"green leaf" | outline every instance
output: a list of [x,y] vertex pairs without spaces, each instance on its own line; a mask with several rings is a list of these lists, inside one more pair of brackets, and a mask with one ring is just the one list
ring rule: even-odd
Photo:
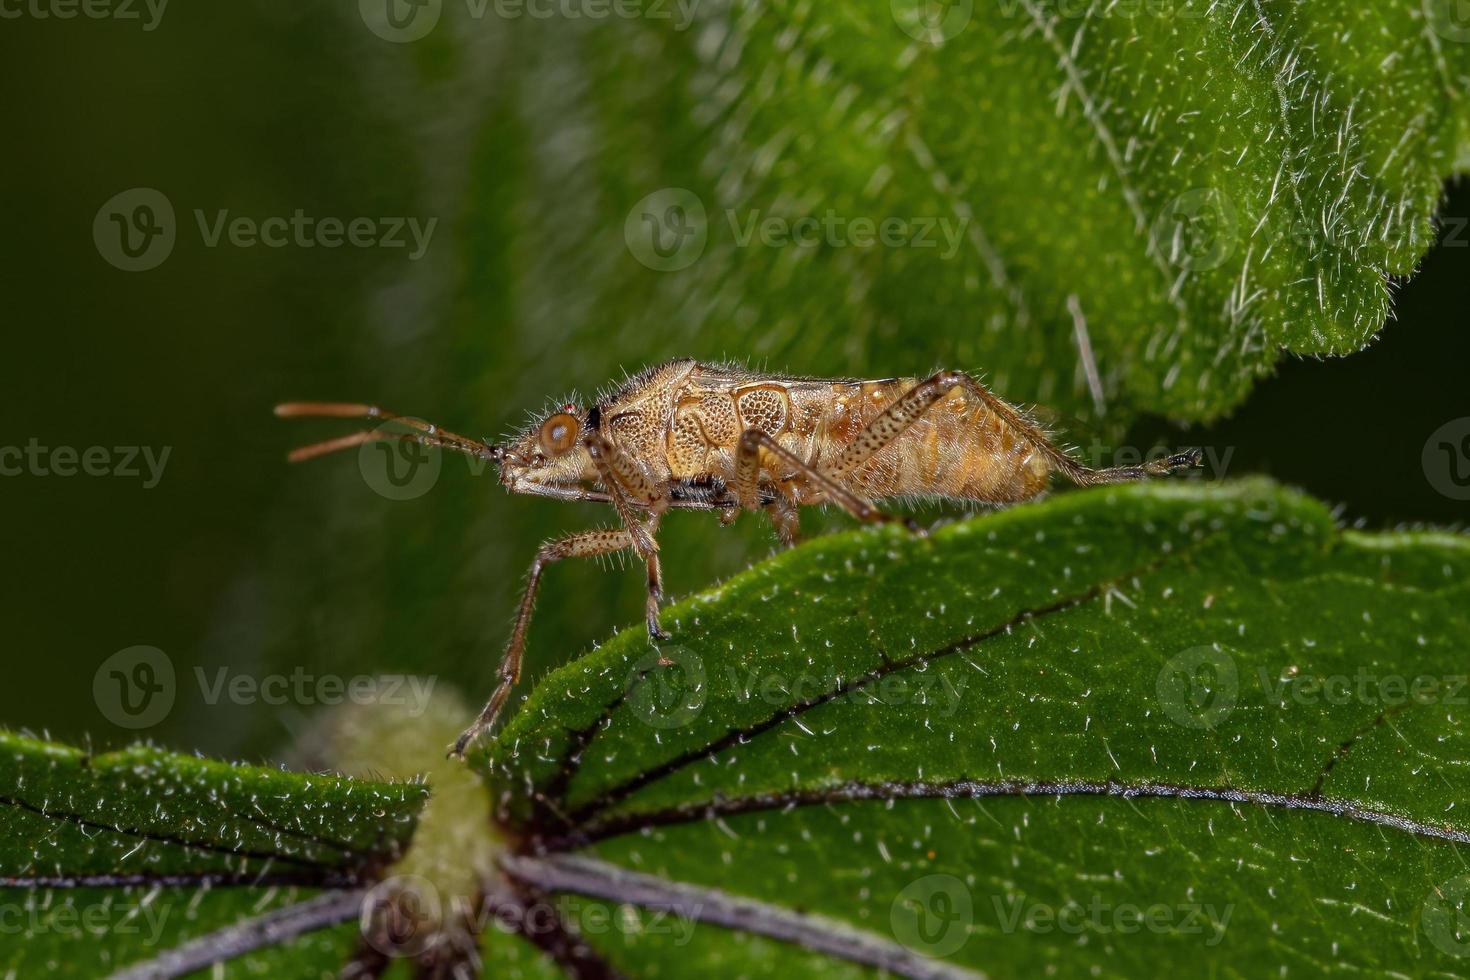
[[599,902],[675,910],[698,926],[603,930],[591,938],[605,958],[675,975],[687,955],[715,970],[811,956],[785,943],[791,936],[845,958],[916,974],[944,965],[1005,975],[1134,976],[1163,967],[1194,973],[1205,955],[1247,976],[1342,969],[1460,972],[1469,949],[1458,915],[1470,895],[1466,704],[1470,699],[1462,640],[1470,626],[1470,539],[1445,533],[1342,531],[1320,504],[1261,481],[1215,487],[1180,482],[1077,492],[943,527],[925,539],[889,529],[835,535],[785,553],[667,612],[674,639],[657,651],[634,629],[545,678],[496,740],[473,759],[490,776],[508,838],[521,843],[502,863],[513,877],[575,901],[572,920]]
[[427,793],[421,784],[360,781],[215,762],[140,746],[100,755],[11,733],[0,733],[0,970],[25,975],[95,977],[137,961],[151,960],[202,936],[260,918],[312,922],[309,935],[243,958],[239,969],[266,969],[290,962],[293,976],[334,976],[358,939],[355,898],[405,853]]
[[454,293],[459,353],[484,346],[486,318],[514,317],[518,333],[494,338],[503,367],[473,381],[476,398],[598,383],[609,365],[643,363],[653,350],[711,358],[735,355],[806,373],[920,373],[940,364],[983,372],[1005,396],[1119,424],[1141,411],[1205,420],[1234,407],[1283,352],[1343,354],[1367,345],[1389,312],[1391,276],[1408,275],[1436,235],[1430,219],[1444,181],[1465,159],[1470,45],[1447,0],[1354,3],[1347,0],[1025,0],[864,3],[737,0],[668,6],[642,17],[471,18],[448,7],[429,47],[386,46],[419,70],[423,87],[394,105],[414,118],[451,78],[482,93],[473,143],[456,130],[425,146],[425,158],[472,179],[479,192],[454,202],[467,253]]

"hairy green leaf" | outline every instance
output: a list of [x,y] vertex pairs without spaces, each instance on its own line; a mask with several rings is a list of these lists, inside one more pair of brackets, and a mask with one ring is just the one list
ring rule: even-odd
[[434,167],[461,169],[480,191],[459,204],[470,253],[456,291],[469,347],[489,314],[516,318],[522,356],[504,360],[511,390],[550,367],[641,363],[653,350],[707,357],[753,357],[802,372],[920,373],[938,364],[981,371],[1007,396],[1118,422],[1141,410],[1205,419],[1234,406],[1282,353],[1347,353],[1367,344],[1389,311],[1389,276],[1409,274],[1434,237],[1431,210],[1466,146],[1470,37],[1449,3],[1270,0],[896,0],[886,3],[720,0],[695,4],[633,5],[634,17],[480,17],[447,6],[435,32],[417,46],[385,46],[385,57],[412,58],[423,86],[400,104],[415,116],[440,87],[471,83],[484,101],[456,112],[477,135],[467,143],[460,130],[425,139]]
[[360,781],[215,762],[141,746],[99,755],[14,734],[0,734],[0,972],[21,975],[96,977],[137,961],[151,960],[202,936],[254,919],[305,907],[324,909],[304,937],[245,957],[238,968],[260,970],[291,963],[291,976],[332,976],[350,954],[357,936],[354,890],[370,884],[405,853],[427,792],[421,784]]
[[1462,811],[1470,746],[1463,639],[1470,624],[1470,542],[1456,534],[1344,532],[1321,505],[1263,482],[1224,486],[1149,485],[1074,493],[944,527],[925,539],[890,530],[835,535],[786,553],[670,610],[674,639],[657,650],[635,629],[545,678],[497,740],[476,758],[498,790],[499,816],[520,848],[502,861],[510,875],[562,896],[581,896],[568,916],[586,915],[588,899],[678,910],[688,927],[597,930],[591,941],[617,962],[635,933],[643,956],[674,974],[686,954],[712,965],[798,960],[792,937],[838,956],[913,974],[959,967],[1008,975],[1133,976],[1163,966],[1193,972],[1206,954],[1248,975],[1357,969],[1456,972],[1469,949],[1458,914],[1469,893],[1470,821]]

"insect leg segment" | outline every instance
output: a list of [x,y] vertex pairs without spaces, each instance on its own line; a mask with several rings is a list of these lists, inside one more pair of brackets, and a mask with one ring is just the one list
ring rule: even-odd
[[[882,523],[900,521],[913,526],[911,521],[904,521],[880,510],[869,501],[845,487],[826,473],[808,463],[784,447],[765,431],[757,429],[747,429],[741,436],[737,452],[736,471],[737,492],[744,508],[754,509],[759,506],[756,490],[760,463],[759,454],[763,450],[774,456],[783,464],[818,487],[833,502],[840,506],[855,518],[866,523]],[[748,506],[746,500],[754,501]]]
[[940,372],[957,377],[957,383],[984,401],[989,409],[1001,417],[1006,423],[1019,431],[1051,460],[1056,469],[1076,485],[1087,486],[1130,481],[1169,474],[1178,470],[1198,467],[1202,460],[1202,451],[1198,449],[1190,450],[1137,466],[1095,469],[1077,460],[1051,442],[1047,435],[1007,403],[995,396],[972,378],[960,372]]
[[1199,450],[1184,452],[1140,466],[1097,470],[1073,458],[1054,444],[1042,430],[1015,408],[993,394],[965,372],[945,370],[936,373],[913,387],[870,423],[827,469],[836,479],[845,480],[878,451],[893,442],[950,392],[959,387],[983,402],[987,409],[1044,455],[1056,469],[1074,483],[1082,486],[1120,482],[1167,474],[1179,469],[1198,466],[1202,455]]
[[841,481],[847,479],[877,452],[893,442],[954,389],[961,388],[981,401],[1009,427],[1061,465],[1075,462],[1053,446],[1042,431],[1011,406],[991,393],[984,386],[964,372],[943,369],[915,385],[869,424],[828,467],[828,472]]
[[799,509],[786,495],[778,493],[775,499],[765,506],[766,512],[782,545],[789,548],[796,544],[799,536]]
[[1204,453],[1199,449],[1192,449],[1163,458],[1147,462],[1140,466],[1132,466],[1096,469],[1074,461],[1070,467],[1063,467],[1063,471],[1070,480],[1080,486],[1089,486],[1132,481],[1154,476],[1167,475],[1179,470],[1200,467]]
[[762,431],[752,429],[745,433],[740,442],[737,452],[735,471],[735,488],[738,505],[722,514],[722,524],[731,524],[741,510],[765,509],[781,544],[788,547],[796,543],[799,530],[799,509],[787,494],[775,487],[772,499],[764,503],[761,499],[759,481],[759,454],[762,443],[752,434]]
[[[669,635],[662,630],[659,623],[659,607],[663,596],[661,566],[655,534],[662,515],[670,505],[670,495],[667,486],[656,485],[634,459],[600,434],[593,431],[586,438],[587,449],[601,480],[605,486],[631,540],[631,547],[645,563],[647,576],[646,622],[649,636],[656,640],[668,639]],[[649,510],[648,520],[642,520],[634,510],[634,502]]]
[[548,565],[567,558],[601,556],[634,547],[631,533],[625,528],[603,528],[576,533],[542,544],[533,560],[508,644],[499,666],[497,687],[474,723],[459,736],[450,754],[459,758],[473,739],[493,724],[512,688],[520,675],[527,633],[543,570]]

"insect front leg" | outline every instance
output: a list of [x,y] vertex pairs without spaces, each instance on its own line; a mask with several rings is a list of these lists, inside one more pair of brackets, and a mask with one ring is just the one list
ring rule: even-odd
[[633,547],[633,537],[626,528],[603,528],[576,533],[543,544],[533,560],[511,634],[499,667],[497,687],[473,724],[460,735],[450,753],[451,757],[461,757],[466,747],[481,733],[492,725],[520,674],[527,633],[542,573],[547,565],[571,557],[592,557],[609,554]]
[[[638,463],[613,442],[594,432],[586,438],[586,447],[602,482],[606,486],[625,528],[631,536],[631,546],[643,561],[647,571],[646,623],[649,636],[656,641],[671,638],[660,628],[659,610],[663,595],[661,568],[658,545],[655,536],[660,518],[670,505],[670,496],[667,486],[652,481]],[[647,521],[641,520],[635,511],[635,504],[645,507],[649,513]]]

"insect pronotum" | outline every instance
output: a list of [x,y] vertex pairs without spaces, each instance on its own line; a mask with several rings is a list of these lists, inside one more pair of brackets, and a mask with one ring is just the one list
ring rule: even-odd
[[1043,493],[1054,473],[1080,486],[1127,481],[1199,465],[1198,449],[1133,467],[1091,469],[1054,444],[1034,421],[963,372],[946,370],[925,378],[866,380],[801,378],[760,374],[734,367],[679,360],[646,370],[592,405],[565,404],[503,446],[470,438],[363,403],[290,403],[277,406],[277,416],[397,420],[412,431],[367,430],[297,449],[289,457],[294,462],[375,441],[404,440],[469,454],[498,464],[500,481],[510,492],[612,504],[620,526],[577,532],[542,544],[534,559],[498,673],[498,684],[476,721],[459,738],[450,753],[460,756],[473,739],[492,726],[520,673],[527,632],[542,572],[555,561],[632,550],[647,570],[646,625],[651,638],[667,639],[658,622],[663,590],[656,534],[663,514],[672,508],[718,511],[727,525],[742,511],[764,511],[784,545],[797,540],[800,506],[836,504],[863,523],[899,520],[874,506],[875,499],[918,496],[994,504],[1020,502]]

